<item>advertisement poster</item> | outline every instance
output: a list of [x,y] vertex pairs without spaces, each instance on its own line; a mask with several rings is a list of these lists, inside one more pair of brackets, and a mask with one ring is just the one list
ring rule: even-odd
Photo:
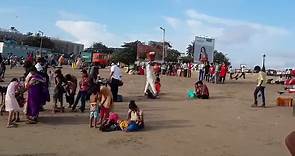
[[203,63],[203,64],[208,61],[210,63],[214,62],[213,61],[213,57],[214,49],[215,39],[203,37],[199,37],[197,36],[195,37],[194,54],[194,62],[197,63]]

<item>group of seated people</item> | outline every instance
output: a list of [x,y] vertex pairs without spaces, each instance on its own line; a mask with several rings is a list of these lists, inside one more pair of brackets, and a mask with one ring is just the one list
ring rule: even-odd
[[119,116],[117,113],[111,112],[111,110],[113,106],[113,101],[112,94],[109,88],[104,86],[98,92],[98,88],[95,88],[92,93],[90,97],[90,118],[89,125],[91,129],[93,127],[98,128],[98,125],[101,131],[113,131],[120,130],[128,132],[136,131],[140,130],[144,128],[143,111],[136,105],[135,101],[130,101],[129,105],[129,109],[127,115],[127,120],[120,120]]

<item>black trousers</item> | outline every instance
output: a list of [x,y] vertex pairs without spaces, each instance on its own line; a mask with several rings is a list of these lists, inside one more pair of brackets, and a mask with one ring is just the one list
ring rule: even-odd
[[113,100],[116,101],[117,101],[118,91],[119,84],[118,86],[119,82],[119,80],[112,78],[110,86],[111,87],[111,91],[113,96]]
[[74,104],[75,97],[75,93],[72,93],[68,94],[70,95],[66,94],[66,100],[69,104],[69,108],[70,107]]
[[243,77],[244,80],[245,78],[245,72],[242,72],[242,73],[239,78]]
[[265,87],[261,86],[257,86],[255,89],[254,94],[254,104],[258,105],[257,104],[257,96],[260,90],[261,93],[262,99],[262,105],[265,106],[265,94],[264,93]]

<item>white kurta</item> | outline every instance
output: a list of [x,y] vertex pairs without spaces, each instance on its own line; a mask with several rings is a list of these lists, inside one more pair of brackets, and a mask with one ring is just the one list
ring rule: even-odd
[[144,91],[145,94],[149,86],[151,87],[153,93],[155,94],[157,93],[155,87],[154,74],[153,70],[153,66],[152,66],[149,64],[147,64],[146,69],[146,85]]
[[16,88],[18,84],[18,82],[14,82],[16,81],[12,82],[8,85],[7,92],[5,98],[5,110],[8,111],[21,111],[21,108],[20,108],[18,103],[15,97],[15,94]]

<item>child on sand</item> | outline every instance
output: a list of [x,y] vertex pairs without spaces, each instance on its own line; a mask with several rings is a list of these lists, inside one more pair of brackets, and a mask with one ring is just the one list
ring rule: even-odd
[[129,105],[128,116],[128,125],[127,132],[130,132],[137,131],[144,128],[144,127],[143,111],[140,109],[139,109],[135,102],[135,101],[131,100],[133,101],[130,101]]
[[96,86],[93,90],[93,91],[90,97],[90,128],[94,127],[96,128],[98,117],[99,119],[99,109],[97,101],[98,103],[98,90]]
[[12,118],[17,112],[21,111],[21,108],[20,108],[16,98],[15,95],[16,91],[18,87],[18,80],[17,78],[13,78],[9,84],[7,88],[7,90],[5,98],[5,110],[9,112],[8,120],[7,124],[7,128],[12,128],[17,126],[14,122],[13,124]]

